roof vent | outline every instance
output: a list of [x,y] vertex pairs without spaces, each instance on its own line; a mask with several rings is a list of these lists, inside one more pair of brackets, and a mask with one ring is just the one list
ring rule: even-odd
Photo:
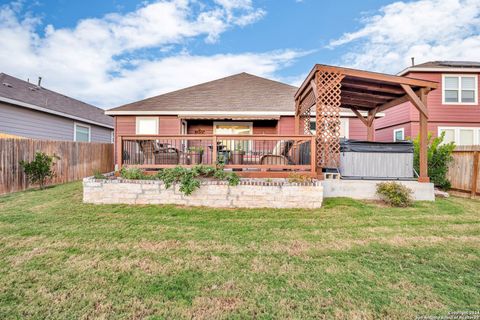
[[13,87],[10,83],[4,82],[3,81],[3,85],[7,87],[12,88]]
[[40,89],[37,87],[29,87],[29,90],[33,91],[37,91]]

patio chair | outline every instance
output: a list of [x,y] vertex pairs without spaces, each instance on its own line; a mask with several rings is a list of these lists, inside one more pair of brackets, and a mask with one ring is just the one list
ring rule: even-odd
[[270,154],[263,155],[260,159],[260,165],[288,165],[293,163],[293,162],[288,155],[293,144],[293,140],[281,140],[280,142],[279,140]]
[[152,140],[145,140],[139,142],[141,150],[144,155],[144,164],[162,164],[166,165],[171,164],[179,164],[180,152],[179,150],[171,146],[171,145]]

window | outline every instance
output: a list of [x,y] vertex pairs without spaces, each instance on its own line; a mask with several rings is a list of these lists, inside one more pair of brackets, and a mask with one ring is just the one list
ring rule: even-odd
[[111,134],[111,143],[114,143],[115,139],[114,132],[112,129]]
[[445,133],[444,142],[445,143],[453,142],[457,145],[476,145],[480,144],[480,128],[455,127],[439,127],[438,132],[439,136],[443,132]]
[[400,129],[395,129],[393,133],[393,138],[394,142],[400,141],[404,141],[405,140],[404,133],[404,128],[398,128]]
[[158,134],[159,127],[158,122],[158,117],[136,117],[136,134],[142,134],[146,135],[155,134],[153,135]]
[[476,75],[443,75],[443,104],[477,104],[477,87],[478,89],[477,80],[478,80]]
[[[341,118],[340,121],[340,138],[344,138],[348,139],[349,137],[349,118]],[[315,118],[311,118],[310,123],[310,131],[314,136],[316,133],[316,120]]]
[[76,123],[74,123],[74,141],[83,142],[90,142],[91,137],[90,130],[91,130],[90,126]]

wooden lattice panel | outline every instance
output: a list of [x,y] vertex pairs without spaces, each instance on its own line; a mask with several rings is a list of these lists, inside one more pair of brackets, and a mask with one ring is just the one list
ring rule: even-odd
[[321,168],[329,167],[331,168],[339,166],[340,150],[340,117],[341,95],[341,82],[344,76],[339,73],[319,70],[316,74],[315,81],[317,89],[316,110],[316,140],[317,146],[316,151],[317,167]]
[[304,111],[305,112],[301,115],[300,116],[300,121],[302,128],[301,132],[305,135],[310,135],[312,134],[310,130],[311,112],[311,107]]

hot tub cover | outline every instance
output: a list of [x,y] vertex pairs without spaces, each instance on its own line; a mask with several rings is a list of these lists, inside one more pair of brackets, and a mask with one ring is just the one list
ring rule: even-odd
[[340,145],[340,152],[356,152],[379,153],[413,153],[414,151],[413,143],[411,141],[393,142],[375,142],[352,140],[341,140]]

